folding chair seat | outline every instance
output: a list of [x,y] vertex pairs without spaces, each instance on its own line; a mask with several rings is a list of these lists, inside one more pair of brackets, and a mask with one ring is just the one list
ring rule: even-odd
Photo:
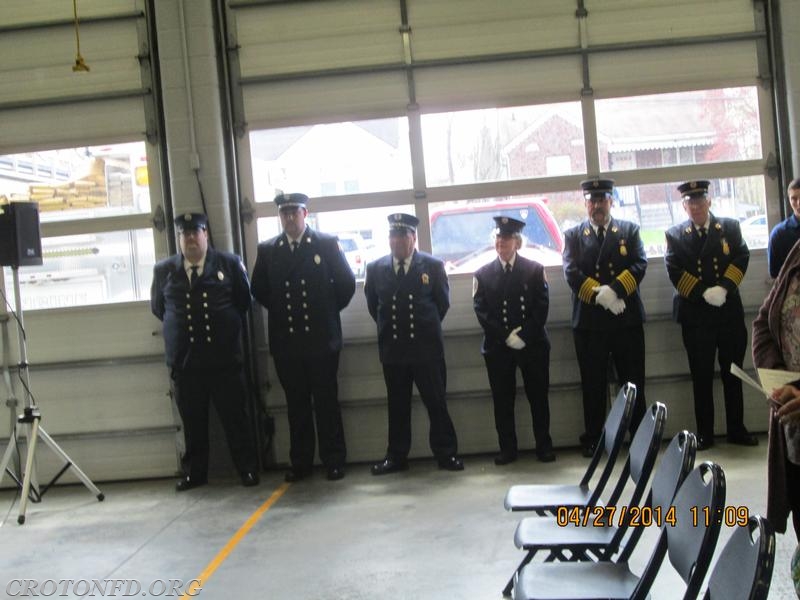
[[775,533],[770,524],[761,515],[754,515],[749,517],[747,526],[738,527],[726,544],[716,562],[709,579],[709,585],[702,600],[764,600],[768,598],[775,556]]
[[[713,518],[709,524],[701,518],[694,522],[690,515],[698,513],[697,508],[708,506],[711,515],[725,508],[725,479],[723,470],[717,464],[705,462],[694,469],[685,479],[672,502],[665,505],[653,505],[654,512],[657,507],[665,521],[660,528],[658,538],[641,578],[631,571],[627,560],[617,562],[603,561],[530,563],[521,570],[515,578],[513,600],[642,600],[646,599],[666,556],[668,561],[686,584],[683,600],[696,600],[711,561],[721,526]],[[666,516],[675,516],[674,524],[666,520]]]
[[[507,492],[504,503],[506,509],[512,511],[534,511],[541,515],[555,514],[559,507],[577,507],[581,508],[593,506],[597,503],[612,473],[630,421],[636,394],[636,386],[631,383],[626,383],[621,388],[606,419],[601,436],[587,470],[578,485],[537,484],[512,486]],[[591,488],[591,480],[604,454],[608,456],[595,486]],[[612,497],[609,502],[617,500]]]

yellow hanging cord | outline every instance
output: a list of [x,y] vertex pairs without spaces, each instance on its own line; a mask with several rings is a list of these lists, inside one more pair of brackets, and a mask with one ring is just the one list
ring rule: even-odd
[[72,68],[73,72],[85,71],[86,72],[90,71],[89,67],[86,63],[80,52],[80,45],[79,28],[77,10],[77,0],[73,0],[73,7],[76,41],[77,50],[75,63]]

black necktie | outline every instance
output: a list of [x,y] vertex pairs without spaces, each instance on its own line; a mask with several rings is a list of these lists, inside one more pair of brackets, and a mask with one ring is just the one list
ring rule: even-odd
[[602,244],[604,240],[604,231],[605,231],[603,226],[599,226],[597,232],[598,241]]
[[297,250],[299,246],[299,242],[295,240],[296,241],[292,241],[291,244],[292,252],[296,251]]
[[198,277],[198,271],[199,267],[197,265],[193,265],[192,267],[191,265],[190,286],[194,287]]
[[508,261],[505,266],[505,273],[506,275],[510,274],[512,270],[512,266],[511,265]]
[[700,240],[705,240],[706,236],[706,232],[705,227],[700,227],[697,229]]
[[404,264],[404,260],[400,260],[398,264],[397,276],[398,278],[402,278],[405,274]]

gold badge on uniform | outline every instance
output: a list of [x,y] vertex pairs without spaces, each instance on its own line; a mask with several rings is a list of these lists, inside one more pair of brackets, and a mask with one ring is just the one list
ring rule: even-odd
[[588,227],[583,230],[583,235],[585,236],[589,236],[590,234]]
[[217,276],[220,281],[223,281],[225,277],[223,272],[221,270],[217,272]]
[[611,231],[616,234],[618,231],[618,227],[616,226],[612,226]]
[[620,246],[619,251],[621,256],[627,256],[628,252],[627,253],[627,248],[625,244],[625,240],[620,240]]
[[421,277],[422,284],[424,285],[428,285],[429,283],[429,276],[427,273],[423,273]]
[[319,265],[320,263],[321,265],[321,258],[319,254],[315,254],[314,259],[315,264]]
[[730,253],[730,248],[728,242],[723,237],[722,242],[722,250],[725,255],[729,255]]

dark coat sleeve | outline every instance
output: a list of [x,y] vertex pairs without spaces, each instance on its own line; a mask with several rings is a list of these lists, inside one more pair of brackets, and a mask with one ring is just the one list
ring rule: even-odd
[[166,275],[166,269],[163,263],[155,264],[150,297],[151,311],[158,319],[163,321],[165,310],[165,302],[163,288]]
[[609,285],[614,290],[618,297],[623,299],[636,293],[638,287],[645,275],[647,267],[647,259],[644,247],[640,235],[640,231],[638,226],[631,224],[627,237],[627,245],[630,261],[626,269],[619,273],[616,277]]
[[347,262],[346,258],[339,246],[336,238],[327,241],[327,250],[329,263],[331,266],[331,274],[338,311],[340,311],[348,305],[355,292],[355,276]]
[[250,287],[252,295],[258,303],[265,307],[269,306],[270,289],[269,274],[269,264],[272,247],[266,243],[263,243],[258,245],[256,262],[253,271]]
[[379,264],[379,261],[373,261],[367,266],[364,290],[366,298],[368,311],[373,320],[377,322],[378,310],[378,296],[375,285],[375,274]]
[[446,314],[450,306],[449,287],[449,282],[444,267],[444,262],[437,260],[431,264],[431,269],[433,276],[433,295],[439,315],[440,320],[444,320]]
[[528,284],[531,291],[531,304],[534,309],[527,313],[527,316],[518,335],[526,344],[537,339],[541,339],[548,316],[549,308],[549,286],[546,280],[543,266],[535,263],[532,273],[531,279]]

